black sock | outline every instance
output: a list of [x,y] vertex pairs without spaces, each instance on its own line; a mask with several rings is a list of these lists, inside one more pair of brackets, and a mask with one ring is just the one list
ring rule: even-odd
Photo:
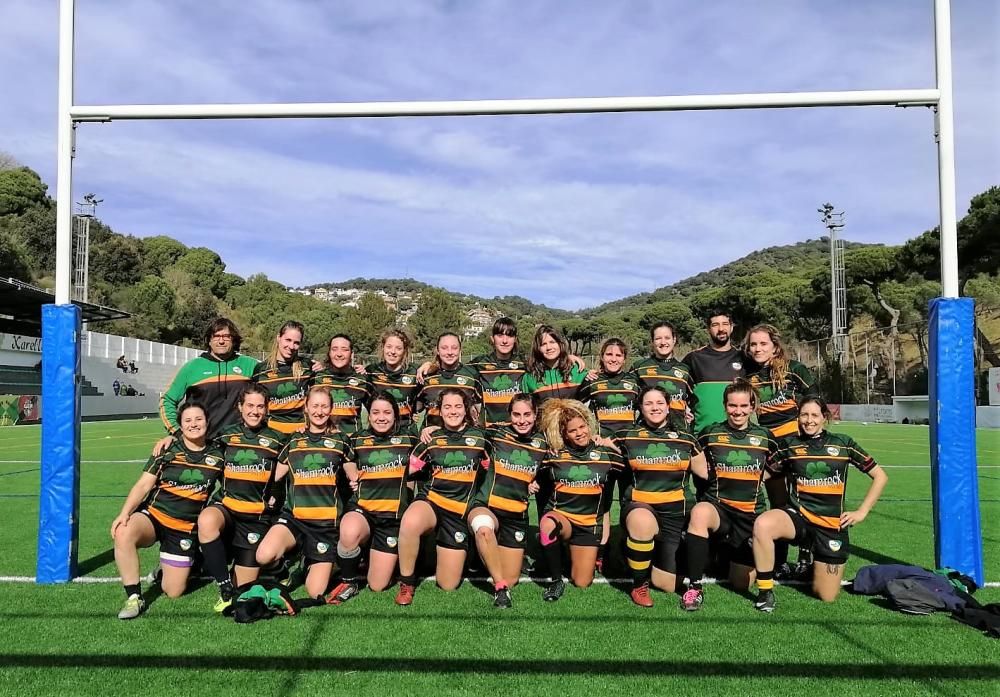
[[697,589],[701,589],[701,582],[708,560],[710,548],[709,547],[709,538],[698,536],[688,532],[686,537],[688,568],[688,572],[691,587]]
[[562,579],[562,556],[563,552],[562,545],[557,541],[549,545],[542,547],[542,556],[545,558],[551,580],[556,581]]
[[628,536],[626,543],[626,557],[632,576],[634,585],[637,587],[649,582],[651,575],[651,562],[655,544],[653,540],[641,541]]
[[774,544],[775,556],[774,568],[776,569],[787,563],[788,559],[789,545],[787,540],[776,540]]
[[399,580],[400,584],[405,584],[411,586],[416,586],[416,574],[411,574],[409,575],[400,575]]
[[203,567],[215,580],[217,584],[222,584],[230,579],[226,557],[226,551],[224,542],[220,538],[216,538],[215,540],[201,544],[201,548],[203,556]]
[[125,584],[124,589],[127,599],[133,595],[142,596],[141,591],[141,586],[140,582],[135,584]]
[[341,569],[342,581],[350,583],[356,583],[359,575],[359,567],[361,559],[361,548],[356,548],[353,550],[345,550],[338,546],[338,562]]

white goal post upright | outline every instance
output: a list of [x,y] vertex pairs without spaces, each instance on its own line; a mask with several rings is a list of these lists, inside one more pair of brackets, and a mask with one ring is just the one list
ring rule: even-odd
[[[78,514],[79,432],[59,431],[56,423],[72,415],[79,424],[78,351],[70,346],[77,343],[79,313],[70,303],[71,273],[72,164],[76,124],[94,121],[172,119],[346,118],[547,114],[859,106],[926,106],[935,108],[938,155],[942,296],[931,303],[932,342],[936,333],[936,303],[948,332],[936,343],[949,360],[962,361],[960,380],[955,380],[955,365],[949,365],[949,381],[941,384],[941,404],[935,409],[935,384],[932,376],[932,468],[934,485],[936,562],[954,566],[983,580],[974,445],[974,415],[971,354],[951,355],[948,348],[971,320],[971,303],[958,298],[958,278],[949,0],[934,0],[936,85],[926,89],[624,97],[352,103],[107,105],[86,106],[74,104],[74,0],[60,0],[56,264],[56,298],[43,317],[43,433],[38,572],[38,582],[68,582],[76,572],[76,523]],[[959,528],[952,529],[945,520],[956,510],[947,497],[961,491],[960,504],[973,506],[975,520],[963,519]],[[971,461],[959,442],[972,443]],[[976,547],[974,554],[964,554],[958,548]],[[931,375],[938,373],[933,350]],[[935,419],[935,411],[954,415]],[[963,460],[956,468],[951,461],[956,456]],[[947,516],[938,506],[947,506]]]

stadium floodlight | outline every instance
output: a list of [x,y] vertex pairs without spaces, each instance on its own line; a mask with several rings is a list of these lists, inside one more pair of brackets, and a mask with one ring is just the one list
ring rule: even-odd
[[[936,85],[927,89],[786,93],[408,102],[291,104],[207,104],[82,106],[74,104],[74,0],[60,0],[56,260],[56,304],[43,308],[42,488],[40,495],[38,582],[68,581],[75,575],[79,471],[79,310],[70,303],[72,238],[72,166],[77,125],[82,122],[137,119],[332,118],[587,113],[889,105],[896,106],[926,106],[934,108],[938,159],[942,297],[931,301],[930,355],[931,453],[935,511],[935,544],[937,563],[957,568],[982,581],[983,571],[975,456],[974,381],[972,343],[973,307],[971,299],[959,298],[957,247],[950,11],[950,0],[934,0]],[[948,366],[948,381],[940,380],[940,366]]]

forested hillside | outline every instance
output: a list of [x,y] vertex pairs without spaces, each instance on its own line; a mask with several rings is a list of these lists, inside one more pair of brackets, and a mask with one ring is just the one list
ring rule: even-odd
[[[830,335],[829,241],[821,239],[768,248],[666,287],[574,313],[549,308],[520,297],[483,298],[446,291],[412,279],[353,279],[322,284],[329,288],[364,288],[358,307],[344,307],[291,291],[260,273],[245,279],[227,271],[225,262],[213,249],[186,246],[168,235],[140,238],[116,232],[96,219],[91,225],[90,300],[133,312],[133,318],[96,328],[166,342],[199,345],[206,320],[220,314],[232,317],[244,330],[246,350],[266,351],[276,329],[285,318],[299,318],[307,327],[306,352],[316,349],[334,332],[345,331],[355,337],[361,352],[370,351],[380,330],[399,321],[395,310],[388,308],[374,293],[420,293],[421,303],[407,325],[425,351],[440,331],[461,326],[470,307],[478,305],[515,318],[526,336],[542,321],[562,327],[578,353],[590,354],[602,338],[619,335],[637,348],[645,347],[648,326],[665,317],[676,323],[682,340],[689,344],[704,341],[703,316],[710,307],[728,307],[742,328],[764,320],[777,324],[791,340],[816,340]],[[899,247],[847,243],[846,265],[849,325],[902,327],[925,319],[928,299],[939,294],[938,230],[925,231]],[[0,154],[0,274],[50,287],[54,284],[55,206],[44,181],[33,171]],[[975,196],[959,226],[959,256],[962,290],[977,299],[984,313],[1000,305],[1000,186]],[[468,350],[485,349],[485,337],[477,337]]]

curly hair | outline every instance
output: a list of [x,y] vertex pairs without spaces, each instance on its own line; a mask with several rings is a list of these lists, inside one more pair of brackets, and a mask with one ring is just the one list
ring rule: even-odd
[[569,399],[554,399],[547,400],[543,405],[540,420],[541,430],[544,434],[551,448],[555,451],[562,450],[565,446],[563,433],[567,424],[575,418],[582,418],[588,425],[592,435],[599,433],[593,413],[581,401]]

